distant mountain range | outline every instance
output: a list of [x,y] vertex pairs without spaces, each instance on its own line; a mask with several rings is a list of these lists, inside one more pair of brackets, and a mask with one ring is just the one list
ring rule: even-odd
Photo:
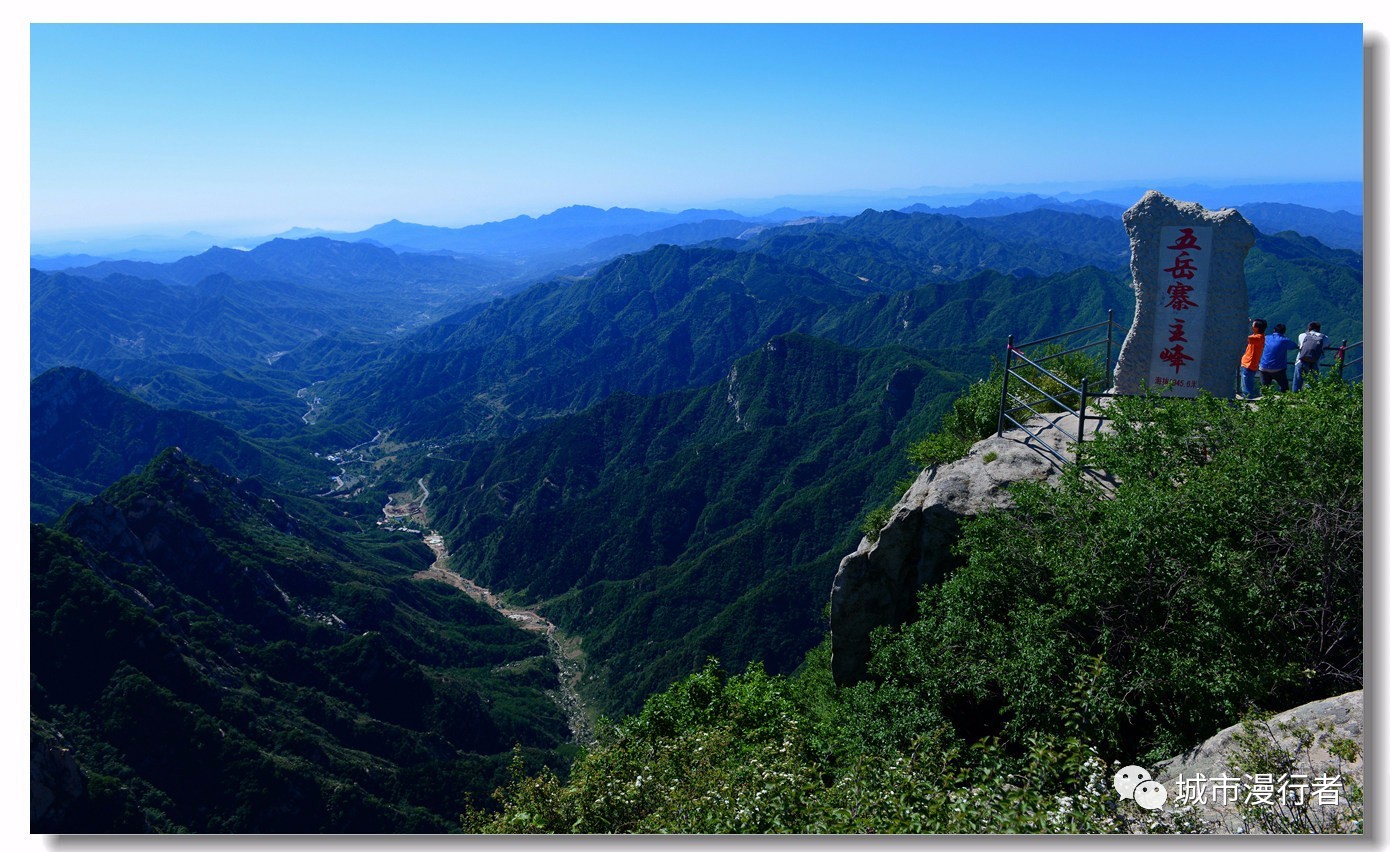
[[[322,237],[309,237],[297,240],[275,239],[248,250],[216,248],[169,263],[134,261],[107,261],[75,270],[88,278],[103,278],[115,274],[151,279],[171,284],[191,285],[217,273],[248,281],[286,281],[323,290],[347,293],[366,290],[398,291],[407,286],[418,290],[451,288],[456,291],[476,285],[487,287],[509,276],[506,266],[472,257],[453,257],[422,253],[400,253],[365,242],[333,240]],[[479,294],[482,299],[501,294],[497,289]]]
[[[1361,216],[1341,210],[1336,212],[1297,204],[1254,201],[1233,205],[1260,230],[1267,233],[1290,231],[1313,237],[1333,248],[1348,248],[1361,251],[1363,243],[1363,220]],[[964,206],[934,208],[920,204],[904,208],[902,212],[922,212],[946,214],[972,218],[1001,216],[1043,209],[1119,219],[1128,206],[1097,200],[1062,201],[1057,198],[1032,195],[1021,196],[981,199]]]
[[[31,267],[48,271],[75,269],[104,260],[170,262],[220,245],[246,249],[274,240],[323,236],[346,242],[366,241],[402,252],[451,252],[528,259],[574,251],[601,240],[620,237],[636,237],[678,225],[710,221],[776,224],[809,217],[856,215],[868,209],[947,213],[964,216],[994,216],[1046,207],[1099,216],[1119,215],[1153,186],[1135,186],[1074,193],[1060,188],[1046,195],[1036,192],[920,190],[918,195],[854,194],[747,199],[727,203],[732,208],[769,211],[753,215],[726,209],[690,209],[675,213],[575,205],[536,217],[524,215],[505,220],[453,228],[389,221],[355,233],[298,227],[274,235],[233,237],[220,240],[194,231],[177,237],[140,237],[36,242],[31,246]],[[1364,185],[1360,182],[1231,186],[1190,185],[1166,188],[1170,196],[1199,202],[1210,208],[1276,204],[1360,217]],[[1361,230],[1348,219],[1338,216],[1339,225],[1324,232],[1300,231],[1337,247],[1360,248],[1359,233],[1353,246],[1350,233]],[[1265,230],[1300,229],[1271,221]]]
[[[294,423],[303,412],[283,388],[328,378],[354,397],[359,415],[401,425],[429,423],[436,410],[461,424],[467,420],[507,432],[514,418],[543,417],[589,404],[617,388],[647,394],[710,381],[756,341],[762,321],[726,341],[723,356],[706,361],[693,349],[681,367],[673,325],[663,330],[629,318],[640,292],[666,293],[665,277],[693,262],[686,253],[649,249],[652,241],[690,242],[733,255],[701,255],[700,273],[755,295],[761,287],[731,282],[796,281],[796,298],[844,303],[870,295],[965,280],[987,271],[1042,279],[1091,265],[1123,277],[1128,269],[1128,239],[1118,218],[1094,216],[1037,196],[1009,201],[1006,207],[1038,205],[1027,211],[990,217],[871,210],[853,218],[813,218],[775,227],[725,220],[688,221],[640,236],[605,238],[569,255],[571,272],[506,302],[484,303],[525,287],[503,261],[407,251],[317,237],[272,241],[249,251],[216,249],[169,264],[109,262],[79,270],[83,275],[34,273],[31,282],[31,376],[63,363],[92,369],[155,402],[227,416],[226,400],[281,399],[279,423]],[[1292,234],[1282,239],[1284,262],[1304,257],[1359,271],[1359,255]],[[1276,295],[1316,272],[1274,272],[1251,276],[1255,303],[1292,314],[1296,304]],[[687,281],[672,304],[640,308],[680,319],[693,346],[715,326],[688,313],[700,298]],[[611,329],[603,333],[569,317],[576,302],[626,276],[625,295],[608,294],[580,316],[608,317]],[[1312,289],[1307,295],[1320,317],[1359,338],[1361,320],[1348,314],[1348,301],[1320,299]],[[768,334],[814,329],[816,321],[802,305],[764,329]],[[408,410],[381,401],[384,388],[412,388]],[[1310,211],[1279,206],[1254,211],[1285,223]],[[603,211],[573,209],[552,222],[590,222]],[[559,351],[575,352],[577,359],[561,359],[563,375],[539,367]],[[667,343],[659,357],[648,351],[647,332]],[[608,254],[627,252],[631,258],[600,272]],[[520,360],[495,344],[501,339],[528,352]],[[414,340],[405,336],[442,316],[444,320]],[[756,294],[750,303],[761,311],[773,304]],[[455,432],[439,421],[424,431]],[[971,206],[974,214],[999,205],[992,202]],[[597,359],[598,371],[583,368],[584,359]],[[400,343],[400,356],[385,354],[393,342]]]
[[761,221],[726,210],[687,210],[680,213],[655,213],[638,209],[612,208],[606,210],[577,204],[538,217],[520,216],[511,219],[457,228],[443,228],[392,221],[355,233],[331,235],[345,241],[369,240],[400,250],[448,251],[486,255],[508,255],[533,256],[577,249],[599,240],[660,230],[679,225],[715,220]]
[[1126,208],[1122,205],[1093,200],[1084,200],[1064,202],[1052,197],[1028,194],[1014,197],[981,198],[967,205],[933,207],[923,204],[916,204],[900,209],[907,213],[921,212],[970,217],[992,217],[1032,211],[1038,209],[1047,209],[1077,213],[1100,217],[1119,218]]
[[1358,252],[1362,251],[1364,225],[1362,216],[1343,211],[1333,212],[1291,204],[1268,202],[1253,202],[1240,206],[1241,213],[1262,231],[1270,234],[1288,231],[1315,238],[1327,246],[1337,249],[1352,249]]
[[878,192],[857,191],[812,195],[785,195],[772,198],[742,198],[720,200],[718,206],[742,210],[760,210],[778,208],[818,211],[818,215],[853,215],[866,209],[903,209],[917,204],[952,207],[967,206],[977,200],[1032,195],[1053,197],[1063,202],[1086,200],[1106,202],[1129,208],[1150,189],[1159,188],[1171,197],[1196,201],[1211,209],[1255,202],[1275,202],[1296,204],[1331,211],[1344,210],[1358,215],[1362,214],[1364,187],[1362,181],[1247,185],[1178,184],[1169,179],[1089,188],[1079,192],[1073,186],[1053,183],[968,188],[928,187],[889,190]]
[[724,246],[769,254],[793,263],[808,266],[845,283],[861,282],[875,289],[906,289],[931,281],[958,280],[988,269],[1025,275],[1046,275],[1090,265],[1117,271],[1128,268],[1128,239],[1120,221],[1037,208],[1028,212],[988,218],[967,218],[945,214],[867,211],[850,219],[821,220],[760,231],[741,243],[722,242]]

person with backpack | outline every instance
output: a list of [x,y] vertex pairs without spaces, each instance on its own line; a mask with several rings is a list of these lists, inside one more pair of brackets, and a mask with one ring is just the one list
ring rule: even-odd
[[1293,378],[1293,390],[1298,391],[1302,389],[1305,374],[1317,374],[1319,362],[1327,347],[1328,337],[1320,331],[1320,322],[1309,322],[1307,331],[1300,335],[1298,341],[1298,355],[1295,360]]
[[1279,323],[1274,326],[1274,331],[1266,337],[1259,365],[1263,387],[1276,382],[1282,392],[1287,392],[1289,388],[1287,369],[1288,353],[1296,349],[1297,345],[1294,341],[1284,336],[1286,325]]
[[1244,399],[1249,400],[1256,398],[1255,377],[1257,373],[1262,355],[1265,339],[1264,331],[1267,327],[1267,322],[1263,319],[1252,319],[1251,333],[1247,336],[1247,348],[1240,362],[1240,387]]

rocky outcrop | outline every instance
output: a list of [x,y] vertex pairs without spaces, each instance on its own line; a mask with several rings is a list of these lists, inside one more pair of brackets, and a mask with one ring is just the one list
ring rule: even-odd
[[953,463],[926,468],[892,511],[891,517],[874,542],[866,538],[839,565],[831,590],[832,673],[837,684],[848,685],[863,679],[870,654],[870,632],[878,626],[902,624],[916,617],[917,590],[938,579],[952,564],[951,546],[959,535],[960,518],[1011,505],[1007,487],[1019,481],[1049,481],[1059,476],[1063,465],[1041,443],[1067,456],[1069,439],[1063,430],[1075,432],[1075,419],[1068,415],[1051,415],[1030,420],[1029,426],[1043,441],[1018,431],[976,442],[966,457]]
[[[1308,783],[1305,789],[1293,791],[1311,803],[1306,822],[1293,822],[1292,830],[1328,829],[1340,818],[1344,824],[1351,819],[1348,792],[1364,783],[1363,748],[1363,690],[1358,690],[1312,702],[1274,716],[1260,727],[1264,744],[1286,754],[1292,765],[1288,773],[1296,783]],[[1188,804],[1194,804],[1195,816],[1216,833],[1258,833],[1264,830],[1258,819],[1263,804],[1255,794],[1253,768],[1241,765],[1239,737],[1244,726],[1238,724],[1220,731],[1199,746],[1156,765],[1152,776],[1168,789],[1168,809],[1184,806],[1179,780],[1183,778]],[[1218,787],[1207,782],[1219,778],[1240,779],[1232,795],[1218,794]],[[1357,757],[1350,760],[1333,753],[1332,748],[1339,740],[1353,743]],[[1336,803],[1317,804],[1318,778],[1338,780],[1321,785],[1332,799],[1331,791],[1336,791]],[[1270,780],[1276,788],[1284,782],[1277,771]],[[1195,803],[1196,794],[1205,792],[1204,802]],[[1300,744],[1299,731],[1307,738]],[[1247,805],[1242,815],[1240,804]]]
[[44,725],[37,723],[31,718],[30,806],[31,832],[40,833],[53,832],[65,824],[68,815],[78,809],[85,800],[85,786],[80,768],[60,734]]

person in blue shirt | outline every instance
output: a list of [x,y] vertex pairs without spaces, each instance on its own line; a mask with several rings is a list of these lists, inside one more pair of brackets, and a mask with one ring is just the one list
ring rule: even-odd
[[1285,336],[1286,326],[1279,322],[1266,338],[1259,366],[1263,387],[1277,382],[1281,391],[1287,392],[1289,388],[1287,372],[1288,352],[1297,350],[1298,344]]

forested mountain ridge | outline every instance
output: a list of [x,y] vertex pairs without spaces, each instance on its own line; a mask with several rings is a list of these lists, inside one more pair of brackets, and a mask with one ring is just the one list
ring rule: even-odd
[[[1117,330],[1126,326],[1129,291],[1117,276],[1091,268],[1038,280],[984,273],[969,281],[855,298],[824,314],[813,335],[781,335],[733,364],[716,384],[652,396],[618,393],[584,410],[558,417],[508,440],[454,444],[418,467],[432,487],[432,522],[455,542],[469,542],[454,558],[466,575],[542,604],[542,610],[564,628],[581,633],[608,669],[595,688],[601,705],[631,711],[634,699],[701,661],[690,646],[729,661],[746,659],[752,646],[771,670],[784,671],[816,642],[824,626],[816,614],[841,550],[857,539],[856,521],[911,471],[903,461],[907,444],[935,426],[948,399],[973,376],[987,371],[995,348],[979,335],[1053,331],[1116,312]],[[702,589],[708,577],[721,577],[718,595]]]
[[34,525],[31,546],[31,738],[66,745],[86,777],[80,794],[57,801],[52,819],[33,828],[46,831],[357,832],[449,830],[470,794],[483,793],[515,743],[550,750],[566,739],[565,721],[542,690],[553,683],[544,643],[446,585],[412,579],[433,557],[420,542],[360,534],[354,522],[250,482],[238,483],[172,449],[99,497],[72,507],[54,529]]
[[833,307],[847,305],[870,288],[838,285],[815,273],[757,254],[663,246],[611,262],[589,279],[553,281],[435,326],[409,339],[388,359],[356,376],[327,384],[325,396],[349,401],[353,411],[411,437],[507,434],[522,423],[582,409],[619,390],[646,395],[715,381],[734,359],[782,332],[811,329]]
[[1360,253],[1344,249],[1330,249],[1313,239],[1286,232],[1271,236],[1260,234],[1246,261],[1246,279],[1253,315],[1265,317],[1271,326],[1282,321],[1294,336],[1306,329],[1308,321],[1318,321],[1335,344],[1345,340],[1354,343],[1363,339],[1363,276]]
[[[865,346],[876,346],[896,338],[887,329],[850,335],[837,331],[841,318],[867,297],[887,291],[921,288],[919,304],[948,308],[959,327],[931,342],[923,332],[910,345],[941,349],[963,345],[962,332],[975,326],[963,310],[990,312],[989,302],[1000,302],[999,319],[1010,316],[1008,285],[978,279],[957,285],[958,272],[999,254],[986,246],[1014,245],[1013,238],[943,217],[867,213],[842,225],[816,224],[766,229],[746,241],[721,241],[721,248],[663,246],[613,261],[587,279],[550,281],[518,295],[444,320],[410,338],[358,375],[328,384],[325,396],[346,398],[357,415],[415,436],[508,434],[528,421],[578,410],[616,390],[646,394],[711,382],[737,358],[776,334],[799,330]],[[1022,275],[1042,275],[1049,266],[1074,270],[1064,254],[1037,244],[1031,234],[1051,212],[1045,211],[994,230],[1024,234],[1025,247],[1008,256],[1031,265]],[[1036,302],[1060,305],[1042,313],[1013,311],[1013,316],[1072,316],[1073,296],[1055,299],[1066,278],[1051,278],[1020,289],[1054,294]],[[940,233],[975,260],[947,271],[935,259]],[[1065,219],[1091,219],[1077,231],[1094,239],[1120,225],[1086,217],[1054,214]],[[1122,307],[1125,286],[1116,275],[1099,301]],[[1114,253],[1114,246],[1088,256]]]
[[[159,280],[113,273],[100,280],[68,274],[30,271],[31,377],[60,364],[88,368],[153,404],[191,409],[220,417],[237,428],[283,437],[294,433],[306,409],[294,394],[327,372],[341,371],[389,341],[432,320],[435,310],[452,313],[471,300],[485,300],[508,290],[500,284],[479,290],[476,285],[441,274],[409,272],[411,258],[466,268],[448,259],[398,256],[386,249],[320,241],[277,241],[250,253],[222,250],[175,264],[144,264]],[[282,279],[235,279],[227,270],[243,275],[281,275]],[[208,274],[185,284],[188,276]]]
[[31,377],[55,366],[100,367],[102,371],[118,369],[120,362],[159,358],[194,365],[226,365],[243,369],[313,339],[335,326],[335,311],[349,309],[343,301],[298,285],[233,281],[225,276],[212,276],[189,286],[175,286],[152,280],[113,276],[101,280],[33,271],[30,279]]
[[[30,272],[30,377],[57,366],[76,366],[96,372],[106,380],[152,405],[188,409],[218,417],[224,424],[247,432],[287,436],[302,428],[304,407],[295,397],[301,378],[273,366],[286,353],[323,339],[367,341],[390,336],[382,317],[390,312],[372,311],[369,303],[290,284],[236,281],[218,274],[187,287],[114,275],[100,281],[59,273]],[[366,329],[354,330],[354,319],[369,315]]]
[[1045,275],[1092,265],[1118,272],[1128,265],[1128,239],[1120,221],[1042,209],[998,217],[973,218],[936,214],[870,210],[845,221],[819,222],[765,229],[748,240],[742,248],[763,252],[831,274],[825,263],[846,274],[869,280],[881,289],[901,289],[935,281],[964,279],[987,269],[1009,273],[1022,271]]
[[74,502],[95,496],[121,478],[140,469],[166,447],[177,446],[225,473],[242,477],[258,476],[288,491],[320,490],[334,466],[305,452],[283,447],[272,448],[248,439],[222,423],[188,411],[158,409],[109,385],[96,374],[73,367],[58,367],[45,372],[30,383],[30,453],[32,521],[52,521]]
[[711,655],[730,660],[759,658],[778,671],[789,671],[825,630],[820,612],[837,553],[858,537],[854,527],[866,508],[906,473],[905,444],[937,420],[940,401],[965,380],[963,375],[901,347],[859,351],[806,335],[789,334],[740,359],[721,382],[646,398],[625,393],[504,442],[455,449],[422,467],[439,502],[432,521],[455,542],[469,542],[453,558],[457,570],[490,586],[543,602],[542,611],[567,630],[582,634],[601,682],[591,685],[604,709],[632,711],[636,699]]

